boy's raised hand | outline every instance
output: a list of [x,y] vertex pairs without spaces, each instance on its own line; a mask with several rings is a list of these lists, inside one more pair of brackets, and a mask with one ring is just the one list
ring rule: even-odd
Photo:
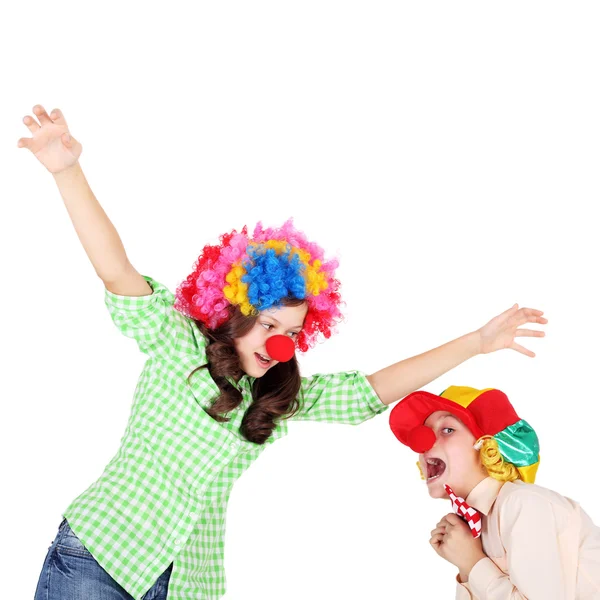
[[75,164],[79,158],[82,151],[82,145],[70,135],[66,121],[60,109],[54,109],[49,115],[41,105],[35,105],[32,110],[39,120],[39,122],[29,115],[24,117],[23,122],[34,136],[30,138],[19,138],[18,147],[29,149],[44,166],[53,174],[57,173]]

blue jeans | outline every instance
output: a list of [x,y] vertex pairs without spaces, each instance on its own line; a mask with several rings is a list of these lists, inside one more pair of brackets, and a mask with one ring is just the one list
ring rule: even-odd
[[[34,600],[134,600],[97,562],[73,532],[64,518],[59,527],[58,532],[48,551],[37,586]],[[166,600],[169,581],[172,569],[171,564],[142,598],[146,600]]]

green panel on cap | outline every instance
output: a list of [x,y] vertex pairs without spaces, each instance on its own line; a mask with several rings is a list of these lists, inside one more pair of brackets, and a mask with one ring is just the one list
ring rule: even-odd
[[496,440],[503,458],[517,467],[523,467],[531,465],[538,461],[539,453],[539,442],[536,434],[532,427],[524,420],[520,420],[493,436]]

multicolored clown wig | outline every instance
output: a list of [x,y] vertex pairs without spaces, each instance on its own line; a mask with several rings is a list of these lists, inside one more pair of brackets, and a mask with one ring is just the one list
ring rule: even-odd
[[482,461],[491,476],[501,480],[507,480],[509,471],[516,469],[519,478],[528,483],[534,483],[540,459],[538,438],[532,427],[524,420],[518,417],[515,410],[505,394],[499,390],[491,388],[481,390],[460,386],[451,386],[439,396],[423,391],[418,391],[408,395],[394,407],[390,414],[390,428],[399,441],[408,446],[414,451],[421,454],[432,448],[436,440],[435,434],[432,429],[424,425],[427,418],[436,411],[447,411],[459,418],[469,429],[476,439],[475,449],[480,450]]
[[337,260],[324,261],[324,250],[315,243],[308,241],[304,233],[296,229],[290,219],[280,228],[264,228],[260,222],[256,225],[252,237],[248,235],[246,225],[239,233],[235,230],[220,236],[220,245],[206,245],[197,260],[194,270],[177,289],[174,307],[185,315],[201,322],[209,329],[215,329],[230,318],[230,306],[238,306],[243,314],[249,316],[270,308],[282,306],[282,301],[287,298],[305,300],[309,306],[302,331],[296,338],[297,347],[304,352],[314,345],[319,334],[329,338],[335,325],[341,320],[339,282],[333,275],[338,265]]

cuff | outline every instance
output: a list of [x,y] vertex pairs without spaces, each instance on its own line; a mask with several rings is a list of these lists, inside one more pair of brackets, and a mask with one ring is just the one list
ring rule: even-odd
[[460,581],[460,577],[457,573],[456,580],[457,584],[456,589],[456,593],[455,600],[472,600],[473,596],[468,582],[464,582],[464,583]]
[[470,572],[468,582],[473,593],[479,598],[483,600],[487,597],[487,591],[493,581],[505,577],[505,573],[498,568],[492,560],[487,557],[477,562]]
[[365,404],[375,416],[387,410],[389,406],[383,403],[368,380],[366,374],[360,371],[356,371],[357,377],[359,381],[358,384],[364,394],[364,400]]
[[142,275],[152,289],[152,293],[144,296],[125,296],[114,293],[105,288],[105,303],[107,307],[123,310],[138,310],[154,303],[159,302],[168,304],[172,304],[174,300],[174,295],[167,287],[149,276]]

